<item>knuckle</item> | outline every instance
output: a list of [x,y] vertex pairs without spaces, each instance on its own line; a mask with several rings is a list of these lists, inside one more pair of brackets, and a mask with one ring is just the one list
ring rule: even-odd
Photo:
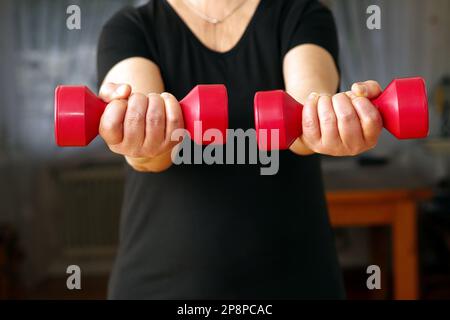
[[311,119],[304,119],[303,124],[304,128],[307,129],[312,130],[317,128],[316,122]]
[[163,106],[164,105],[164,101],[162,97],[158,94],[156,93],[149,93],[147,96],[148,101],[148,105],[149,109],[154,109],[159,106]]
[[149,123],[150,127],[161,127],[163,124],[163,117],[160,115],[155,115],[149,118]]
[[366,116],[366,121],[371,125],[375,127],[380,130],[381,130],[383,123],[382,125],[382,120],[380,115],[379,112],[375,111],[373,112],[369,112]]
[[167,119],[167,124],[173,127],[177,127],[181,126],[181,120],[182,120],[180,116],[168,116]]
[[113,121],[105,120],[101,122],[99,132],[102,136],[106,134],[114,133],[120,129],[121,125],[121,124],[115,121]]
[[135,110],[129,109],[127,113],[126,118],[127,125],[135,126],[138,125],[143,122],[144,118],[144,116],[139,111]]
[[334,125],[336,122],[335,116],[329,113],[325,113],[320,116],[320,118],[321,122],[325,125]]
[[164,121],[164,116],[162,112],[158,110],[153,109],[148,112],[148,114],[147,119],[148,123],[151,127],[155,127],[162,126]]
[[350,123],[356,120],[356,114],[353,112],[348,111],[341,113],[339,116],[339,120],[344,123]]
[[114,120],[102,118],[102,119],[99,126],[99,134],[104,138],[106,138],[112,135],[118,134],[121,133],[123,124],[117,120]]
[[306,129],[311,130],[316,128],[316,126],[314,122],[314,121],[309,120],[305,120],[303,123],[303,127]]

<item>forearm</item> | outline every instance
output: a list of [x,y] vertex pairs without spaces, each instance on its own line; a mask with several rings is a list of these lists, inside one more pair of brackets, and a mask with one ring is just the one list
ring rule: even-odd
[[[164,91],[164,87],[158,67],[153,63],[148,60],[141,58],[130,58],[116,64],[105,77],[104,82],[128,83],[131,87],[134,94],[138,92],[146,95],[150,93],[160,93]],[[160,172],[166,170],[172,165],[171,152],[166,152],[166,153],[153,157],[140,158],[128,156],[124,156],[128,164],[135,170],[143,172]]]
[[[309,95],[314,92],[320,94],[325,94],[332,95],[335,93],[336,89],[333,82],[319,74],[313,74],[309,78],[302,81],[302,84],[294,88],[287,88],[287,92],[292,96],[298,101],[303,104],[305,103]],[[293,152],[299,155],[310,155],[315,153],[303,143],[299,137],[294,142],[289,149]]]
[[[308,44],[300,46],[291,50],[285,57],[283,65],[283,70],[286,86],[286,91],[299,102],[304,104],[310,94],[313,92],[332,95],[336,92],[338,86],[339,78],[337,68],[330,54],[323,49],[317,46]],[[299,138],[291,145],[290,150],[295,153],[301,155],[307,155],[315,153],[303,143]]]

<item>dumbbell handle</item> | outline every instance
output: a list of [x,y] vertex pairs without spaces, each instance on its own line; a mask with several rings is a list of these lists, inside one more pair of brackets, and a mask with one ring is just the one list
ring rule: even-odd
[[[425,84],[423,78],[406,78],[393,80],[379,96],[371,101],[378,109],[381,115],[384,127],[396,137],[400,139],[409,139],[422,138],[428,136],[428,108]],[[255,105],[254,113],[257,132],[258,143],[261,149],[272,149],[271,145],[270,132],[267,132],[267,141],[261,142],[259,129],[279,129],[280,141],[279,149],[287,149],[302,133],[302,112],[303,106],[287,93],[281,90],[275,90],[273,91],[261,91],[256,93],[254,101]]]
[[[54,115],[55,127],[55,139],[58,146],[87,146],[98,134],[98,130],[101,117],[106,107],[107,103],[98,97],[90,90],[85,86],[58,86],[55,91],[55,111]],[[198,144],[221,143],[225,142],[226,136],[225,132],[228,125],[228,109],[227,94],[225,86],[220,84],[209,84],[205,85],[198,85],[191,90],[180,102],[181,107],[186,130],[190,133],[192,139]],[[222,131],[224,141],[212,141],[214,142],[203,141],[203,132],[212,128]],[[201,121],[202,125],[200,134],[195,131],[194,125],[197,120]]]

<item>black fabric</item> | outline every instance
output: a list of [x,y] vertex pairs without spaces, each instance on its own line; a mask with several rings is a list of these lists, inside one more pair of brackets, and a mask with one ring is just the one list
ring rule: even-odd
[[[280,155],[280,168],[276,175],[260,176],[260,165],[174,165],[167,171],[160,173],[139,173],[127,167],[127,178],[121,221],[119,250],[109,287],[109,298],[165,299],[235,298],[343,298],[343,288],[331,230],[328,219],[318,156],[298,156],[289,151],[282,151]],[[253,95],[258,90],[283,89],[282,60],[288,50],[302,43],[314,43],[326,49],[337,59],[337,44],[335,27],[331,13],[316,1],[262,0],[242,38],[231,50],[221,54],[209,49],[200,42],[166,1],[152,1],[138,8],[126,8],[117,13],[104,27],[99,43],[98,54],[98,78],[100,83],[108,71],[118,62],[129,57],[140,56],[150,59],[159,66],[166,90],[181,99],[198,83],[223,83],[228,87],[230,128],[253,128]]]

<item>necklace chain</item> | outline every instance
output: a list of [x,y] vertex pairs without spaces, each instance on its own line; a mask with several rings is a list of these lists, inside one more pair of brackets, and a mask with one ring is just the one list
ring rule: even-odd
[[183,0],[183,3],[193,12],[198,16],[209,23],[216,25],[221,23],[231,16],[232,15],[244,5],[247,1],[247,0],[242,1],[228,13],[223,17],[219,19],[220,18],[217,18],[211,17],[202,12],[193,2],[192,4],[192,0]]

